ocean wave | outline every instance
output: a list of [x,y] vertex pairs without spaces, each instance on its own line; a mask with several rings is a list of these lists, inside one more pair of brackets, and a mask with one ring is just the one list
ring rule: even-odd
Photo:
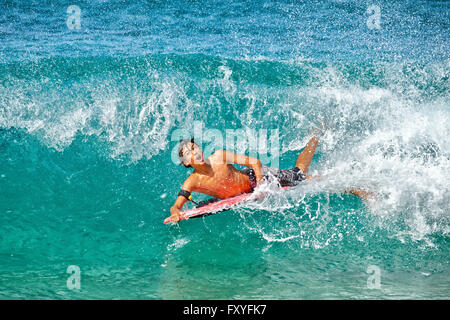
[[[448,102],[450,64],[446,62],[429,64],[339,64],[292,61],[229,59],[199,55],[157,55],[131,59],[93,58],[73,59],[53,58],[34,63],[16,63],[0,66],[0,73],[4,79],[0,85],[0,127],[4,130],[19,129],[34,137],[48,148],[63,152],[74,143],[94,143],[111,160],[124,160],[131,165],[156,158],[166,161],[176,141],[171,141],[174,130],[182,129],[192,133],[194,122],[199,121],[206,127],[223,131],[227,129],[278,129],[280,134],[280,166],[291,166],[308,138],[308,132],[324,119],[330,128],[322,138],[318,155],[319,159],[312,168],[312,173],[326,177],[326,183],[317,183],[320,188],[304,187],[339,194],[351,187],[375,190],[381,201],[369,214],[387,230],[392,228],[392,235],[398,238],[425,239],[431,235],[448,235],[449,213],[450,132]],[[303,220],[297,217],[291,223],[296,231],[271,234],[261,230],[267,241],[313,241],[314,246],[322,246],[341,237],[342,232],[326,232],[320,241],[302,238]],[[316,200],[303,200],[287,200],[288,209],[273,204],[253,210],[285,212],[309,211]],[[329,217],[330,213],[321,207],[320,216]],[[313,223],[310,228],[324,228]]]

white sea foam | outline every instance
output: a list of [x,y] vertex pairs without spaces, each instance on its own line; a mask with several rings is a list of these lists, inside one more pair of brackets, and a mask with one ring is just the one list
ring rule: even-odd
[[[308,222],[298,223],[299,219],[290,213],[295,210],[286,203],[286,198],[301,210],[299,216],[310,215],[311,219],[322,219],[323,223],[316,226],[316,233],[328,225],[326,221],[330,214],[327,207],[317,208],[306,199],[308,195],[339,194],[351,188],[362,188],[376,193],[377,200],[368,203],[369,214],[383,229],[390,230],[397,239],[425,240],[431,246],[430,236],[437,234],[448,235],[450,218],[450,130],[448,92],[445,97],[438,96],[426,97],[420,86],[439,74],[446,75],[442,68],[437,68],[433,76],[423,72],[419,83],[409,82],[398,68],[384,71],[392,78],[387,87],[364,87],[350,83],[341,72],[330,66],[317,72],[320,85],[309,88],[299,88],[299,96],[317,108],[304,118],[299,115],[298,106],[286,103],[282,113],[291,108],[292,117],[298,121],[300,127],[311,128],[311,121],[321,118],[331,127],[321,139],[318,152],[322,154],[321,162],[312,164],[312,174],[322,176],[321,180],[311,181],[295,189],[297,193],[280,191],[278,197],[270,196],[265,200],[252,205],[253,209],[263,209],[274,214],[265,217],[272,220],[271,231],[263,228],[259,222],[254,222],[263,237],[284,239],[297,234]],[[306,134],[296,139],[287,139],[294,136],[291,132],[296,126],[290,126],[283,133],[283,153],[301,150],[309,138]],[[303,243],[315,246],[327,245],[334,239],[339,240],[343,234],[326,232],[322,240],[305,238]],[[283,226],[284,222],[298,225],[298,230]],[[311,216],[311,209],[320,212]],[[362,238],[356,232],[357,240]]]

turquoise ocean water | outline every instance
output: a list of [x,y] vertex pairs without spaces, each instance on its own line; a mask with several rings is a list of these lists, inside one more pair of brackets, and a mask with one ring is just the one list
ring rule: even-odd
[[[449,265],[450,243],[450,117],[449,1],[117,1],[33,1],[3,0],[0,6],[0,299],[448,299],[450,295]],[[173,225],[163,225],[182,183],[191,171],[173,162],[171,155],[176,145],[172,135],[180,128],[192,133],[195,122],[216,130],[279,130],[279,167],[291,168],[319,119],[325,119],[332,127],[323,137],[309,170],[324,177],[282,192],[274,185],[263,186],[268,195],[262,202],[250,203],[234,210]],[[377,192],[378,201],[367,205],[356,197],[342,192],[348,187],[364,187]],[[80,269],[80,289],[70,290],[68,267],[74,265]],[[73,28],[73,11],[66,12],[71,4],[79,9],[79,28]],[[237,144],[236,153],[249,151]]]

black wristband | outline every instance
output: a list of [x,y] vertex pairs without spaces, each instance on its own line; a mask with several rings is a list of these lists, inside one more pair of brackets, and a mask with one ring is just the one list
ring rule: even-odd
[[191,200],[189,198],[191,194],[190,192],[182,189],[178,194],[178,196],[182,196],[186,198],[187,200]]

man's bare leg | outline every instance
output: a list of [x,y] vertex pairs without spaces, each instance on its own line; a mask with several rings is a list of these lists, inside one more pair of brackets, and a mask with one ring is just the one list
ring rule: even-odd
[[[375,193],[364,189],[349,189],[344,191],[344,193],[347,193],[355,195],[367,202],[375,200],[379,200]],[[314,176],[310,175],[306,175],[306,180],[315,180],[317,181],[322,179],[322,176],[316,175]]]
[[[309,141],[304,149],[297,158],[296,165],[305,175],[308,170],[318,144],[319,140],[317,137],[312,137]],[[357,196],[366,201],[373,200],[377,199],[376,195],[372,192],[362,189],[352,189],[344,191]],[[307,175],[306,178],[308,180],[320,180],[322,176],[315,176]]]
[[313,157],[317,146],[319,141],[317,137],[312,137],[309,141],[304,149],[297,158],[296,165],[304,174],[306,174],[308,170]]
[[372,192],[362,189],[351,189],[344,192],[349,193],[357,196],[366,201],[373,200],[377,200],[377,199],[376,195]]

